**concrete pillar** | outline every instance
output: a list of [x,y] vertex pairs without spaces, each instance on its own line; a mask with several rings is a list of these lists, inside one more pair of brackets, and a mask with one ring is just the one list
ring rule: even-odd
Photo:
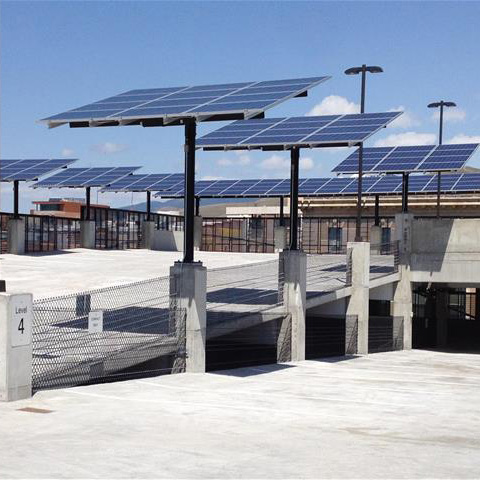
[[201,249],[202,239],[202,233],[203,217],[199,216],[195,216],[194,219],[194,249],[198,251],[199,250]]
[[284,284],[283,293],[283,300],[286,310],[291,315],[291,361],[300,361],[305,360],[305,341],[306,307],[306,283],[307,261],[307,255],[303,252],[296,250],[286,250],[280,253],[280,264],[283,265],[283,280]]
[[287,247],[287,230],[285,226],[277,226],[274,230],[274,249],[275,253],[279,253]]
[[0,401],[13,401],[31,397],[32,393],[32,321],[33,317],[32,306],[32,294],[14,294],[0,293]]
[[150,221],[144,220],[141,225],[142,231],[142,237],[141,248],[148,249],[153,249],[154,245],[154,241],[155,235],[156,225],[154,221]]
[[88,220],[82,220],[80,223],[80,237],[81,247],[89,249],[95,249],[95,221]]
[[8,253],[13,254],[25,254],[25,220],[22,218],[10,218],[8,222],[8,232],[7,236],[8,240]]
[[177,300],[176,304],[180,312],[184,314],[186,324],[185,329],[186,359],[185,368],[186,372],[197,373],[205,372],[206,366],[206,293],[207,270],[200,262],[190,263],[177,262],[170,268],[170,293],[175,296]]
[[440,287],[436,289],[436,302],[435,309],[436,323],[436,327],[437,347],[444,348],[447,346],[448,340],[448,312],[449,298],[448,289]]
[[357,354],[368,354],[368,348],[369,307],[369,280],[370,258],[370,244],[367,242],[349,242],[347,245],[347,261],[351,266],[351,295],[348,301],[346,314],[348,319],[351,316],[356,316],[358,322],[357,333]]
[[377,254],[377,255],[381,254],[382,232],[382,228],[379,226],[373,225],[370,229],[370,238],[371,250],[372,254]]
[[403,349],[408,350],[412,348],[412,323],[413,309],[412,288],[410,270],[410,264],[412,241],[412,223],[415,217],[411,214],[402,214],[396,214],[395,220],[396,230],[396,238],[399,242],[399,266],[398,268],[400,279],[395,285],[391,311],[392,317],[403,317]]

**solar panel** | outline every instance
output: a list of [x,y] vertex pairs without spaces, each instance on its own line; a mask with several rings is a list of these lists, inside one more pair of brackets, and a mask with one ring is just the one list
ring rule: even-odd
[[171,174],[154,174],[132,175],[122,178],[102,189],[104,192],[111,191],[139,192],[154,191],[167,191],[177,184],[182,183],[184,176],[183,174]]
[[[380,147],[364,148],[363,155],[363,172],[382,173],[422,172],[445,171],[453,171],[461,169],[475,152],[479,144],[452,144],[450,145],[441,145],[386,147]],[[332,170],[336,173],[352,174],[358,172],[358,149]]]
[[0,181],[4,182],[19,181],[33,181],[44,175],[46,175],[62,168],[64,168],[76,161],[76,159],[17,159],[13,160],[10,159],[6,160],[0,160]]
[[40,120],[52,127],[67,123],[79,126],[97,126],[107,123],[113,125],[139,123],[154,119],[160,120],[165,125],[170,118],[195,118],[199,121],[212,120],[225,120],[251,118],[276,105],[290,98],[304,95],[311,88],[329,79],[328,76],[283,80],[183,87],[161,88],[132,90]]
[[108,167],[104,168],[72,168],[58,173],[33,185],[34,188],[44,187],[47,188],[70,188],[93,187],[104,187],[130,174],[141,167]]
[[[290,195],[290,179],[267,180],[263,179],[249,179],[247,180],[206,180],[195,182],[195,193],[200,196],[217,198],[240,197],[276,197]],[[311,178],[299,180],[299,196],[308,197],[317,197],[337,195],[355,195],[357,191],[357,178],[338,177],[336,178]],[[452,174],[441,174],[441,191],[445,193],[464,193],[480,191],[480,174],[474,173],[456,173]],[[402,177],[399,175],[365,176],[362,181],[363,193],[372,195],[381,194],[402,194]],[[434,193],[437,189],[437,175],[419,174],[412,174],[409,178],[409,193]],[[183,183],[171,190],[157,193],[156,197],[171,198],[183,197]]]
[[202,137],[197,140],[197,146],[206,150],[243,149],[267,148],[272,149],[283,149],[292,146],[308,147],[349,145],[356,144],[363,141],[399,116],[403,112],[387,112],[362,114],[294,117],[267,119],[243,120],[231,123]]

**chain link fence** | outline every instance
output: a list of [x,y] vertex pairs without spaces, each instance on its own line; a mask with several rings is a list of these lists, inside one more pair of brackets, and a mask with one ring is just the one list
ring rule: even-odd
[[169,276],[150,280],[63,296],[34,301],[33,340],[33,391],[131,378],[173,372],[183,371],[185,363],[185,312],[177,307],[176,294],[170,292]]

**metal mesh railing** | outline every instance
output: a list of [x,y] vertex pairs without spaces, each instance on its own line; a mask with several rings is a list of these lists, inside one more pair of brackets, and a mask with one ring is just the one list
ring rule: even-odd
[[[207,279],[207,329],[214,329],[218,334],[222,334],[222,325],[233,322],[239,318],[266,311],[282,305],[282,299],[279,293],[279,285],[283,285],[283,273],[279,265],[279,260],[270,261],[239,266],[208,270]],[[225,331],[231,327],[229,325]]]
[[315,255],[317,254],[307,255],[307,297],[311,297],[317,295],[321,295],[338,289],[343,288],[347,285],[347,260],[345,248],[342,255]]
[[8,249],[8,222],[11,216],[11,214],[5,213],[0,212],[0,254],[2,254],[7,253]]
[[398,272],[399,258],[399,241],[393,241],[395,242],[384,243],[370,246],[370,278],[377,278],[392,274],[393,273]]
[[34,301],[33,342],[33,389],[37,390],[116,380],[181,370],[184,363],[185,351],[185,313],[176,306],[176,295],[171,293],[169,276],[150,280],[58,297]]

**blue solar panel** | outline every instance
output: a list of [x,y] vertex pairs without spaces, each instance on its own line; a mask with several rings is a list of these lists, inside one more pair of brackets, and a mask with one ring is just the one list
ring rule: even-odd
[[0,181],[9,182],[17,180],[20,181],[33,181],[44,175],[49,174],[59,169],[64,168],[76,161],[76,159],[16,159],[14,160],[0,160]]
[[61,172],[48,178],[36,183],[33,187],[58,188],[70,188],[93,187],[104,187],[130,174],[141,167],[108,167],[106,168],[72,168]]
[[[477,149],[478,144],[452,144],[448,145],[407,146],[395,147],[364,148],[363,167],[363,172],[382,173],[421,172],[446,171],[454,171],[462,168]],[[336,167],[332,172],[349,174],[358,172],[358,149]]]
[[382,113],[304,117],[296,117],[258,120],[237,121],[204,136],[197,140],[197,146],[208,150],[258,148],[266,147],[282,149],[291,146],[304,146],[309,147],[335,145],[346,145],[355,144],[363,141],[395,119],[401,112]]
[[[458,181],[454,186],[455,191],[461,192],[480,191],[480,174],[470,173],[464,173]],[[442,184],[443,182],[443,174],[442,176]]]
[[340,193],[351,183],[352,183],[353,179],[349,178],[332,178],[321,187],[317,192],[322,194],[331,193],[331,194]]
[[370,186],[368,193],[374,194],[378,194],[385,193],[385,194],[392,193],[396,193],[401,192],[402,178],[398,176],[389,175],[381,177],[379,181],[375,183],[371,188]]
[[[371,188],[379,181],[379,177],[363,177],[362,180],[362,192],[368,192],[370,188]],[[342,192],[343,194],[354,193],[358,191],[358,178],[355,178]]]
[[305,78],[262,82],[249,82],[229,84],[186,87],[132,90],[41,120],[52,127],[67,123],[87,122],[87,126],[97,126],[102,123],[137,122],[147,119],[157,119],[194,117],[201,121],[213,116],[231,118],[250,118],[283,101],[302,94],[311,88],[325,81],[330,77]]
[[[441,191],[448,191],[455,190],[456,185],[462,176],[458,174],[441,174]],[[427,192],[436,192],[438,187],[438,175],[431,175],[432,179],[426,186],[422,191]]]

